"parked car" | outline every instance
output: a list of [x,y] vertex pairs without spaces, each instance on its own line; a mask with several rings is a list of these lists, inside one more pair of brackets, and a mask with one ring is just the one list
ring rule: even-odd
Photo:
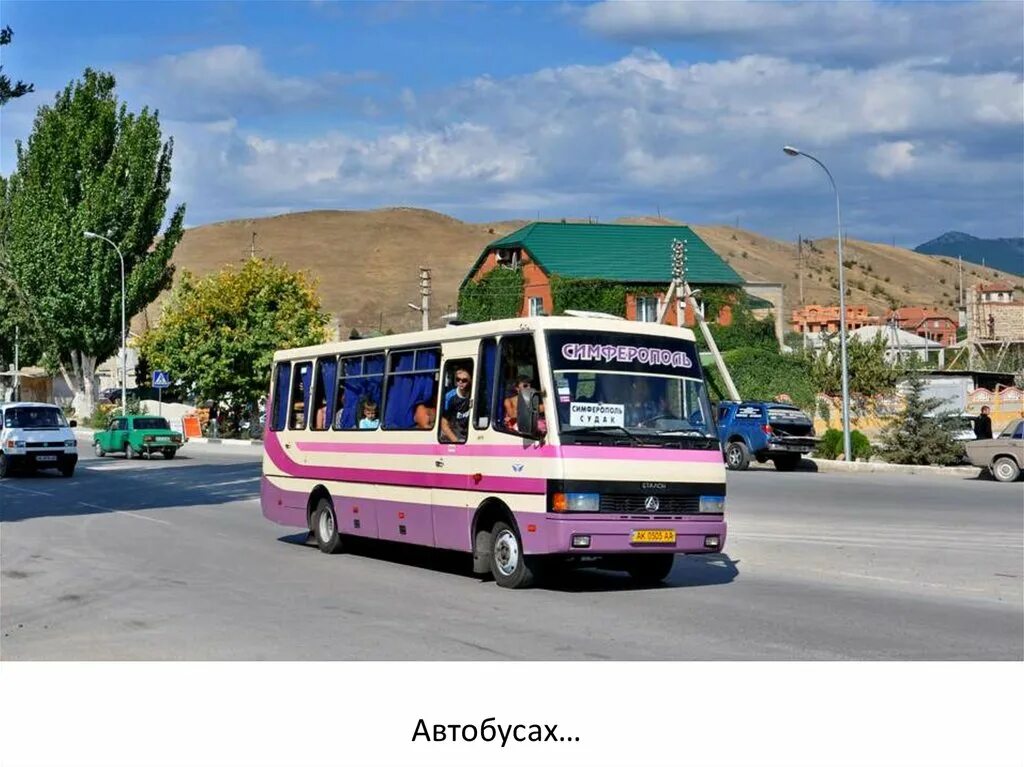
[[1018,479],[1024,466],[1024,419],[1018,419],[1009,423],[999,435],[992,439],[975,440],[966,443],[967,456],[972,465],[987,469],[996,480],[1004,482],[1012,482]]
[[115,417],[106,430],[98,432],[94,435],[94,448],[97,456],[102,457],[109,453],[123,452],[129,460],[145,455],[150,456],[154,453],[162,453],[166,459],[173,459],[183,443],[183,435],[179,432],[171,430],[165,418],[148,415],[131,415]]
[[52,404],[31,402],[0,403],[0,478],[5,478],[18,468],[33,471],[37,469],[58,469],[64,477],[72,477],[78,460],[76,437],[72,429],[78,424],[73,420],[69,422],[60,408]]
[[727,467],[732,470],[746,470],[752,457],[760,463],[772,460],[779,471],[793,470],[799,463],[803,455],[813,450],[817,443],[811,418],[795,406],[770,402],[745,401],[741,402],[723,402],[719,404],[717,428]]

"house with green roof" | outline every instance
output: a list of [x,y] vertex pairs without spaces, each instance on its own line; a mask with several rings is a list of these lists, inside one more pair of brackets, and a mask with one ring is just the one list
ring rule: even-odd
[[[515,301],[503,294],[504,316],[551,315],[563,309],[592,309],[594,305],[580,306],[569,296],[581,298],[586,290],[604,296],[601,306],[632,320],[656,321],[672,278],[672,242],[677,239],[686,243],[686,280],[691,286],[740,288],[745,281],[688,226],[534,222],[486,246],[460,285],[460,315],[467,297],[485,295],[487,291],[507,293],[521,283],[522,298],[514,315]],[[731,314],[727,305],[718,319],[727,325]],[[664,320],[671,325],[676,323],[674,305]],[[687,307],[686,325],[693,323],[692,311]],[[519,275],[491,274],[496,270],[505,270]]]

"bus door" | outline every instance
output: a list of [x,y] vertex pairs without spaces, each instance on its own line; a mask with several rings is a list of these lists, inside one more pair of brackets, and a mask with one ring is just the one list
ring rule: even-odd
[[469,521],[477,506],[477,499],[465,492],[475,490],[477,483],[473,478],[480,473],[480,460],[472,455],[467,443],[476,438],[472,423],[474,416],[474,400],[477,391],[476,380],[480,367],[478,359],[479,341],[475,340],[446,344],[442,363],[438,412],[434,432],[436,443],[434,454],[434,469],[437,479],[433,484],[432,499],[436,545],[445,548],[467,549],[469,542]]

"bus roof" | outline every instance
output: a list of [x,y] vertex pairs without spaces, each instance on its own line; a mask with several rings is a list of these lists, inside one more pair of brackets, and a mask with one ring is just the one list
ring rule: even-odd
[[537,330],[580,330],[653,336],[663,336],[695,341],[694,333],[690,329],[650,322],[570,316],[532,316],[473,323],[450,325],[440,328],[360,339],[334,341],[319,345],[280,350],[274,354],[274,360],[301,359],[334,354],[356,354],[389,348],[428,345],[519,332],[529,332]]

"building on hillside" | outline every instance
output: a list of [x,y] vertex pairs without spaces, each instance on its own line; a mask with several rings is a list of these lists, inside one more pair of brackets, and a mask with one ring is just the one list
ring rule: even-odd
[[[740,288],[745,281],[689,227],[575,223],[536,222],[528,225],[486,246],[461,283],[460,296],[471,283],[477,283],[495,269],[520,270],[525,288],[518,316],[555,314],[556,297],[553,292],[553,281],[559,278],[575,280],[602,280],[625,287],[625,318],[654,323],[665,306],[666,293],[672,279],[672,242],[676,239],[686,242],[686,280],[694,288],[720,286]],[[725,306],[715,319],[727,325],[731,317],[730,306]],[[664,322],[676,325],[675,305],[669,307]],[[687,307],[683,323],[689,325],[694,322],[692,310]]]
[[957,320],[935,307],[902,307],[886,314],[882,320],[887,323],[891,323],[903,330],[914,333],[924,338],[936,341],[947,347],[956,343]]
[[[865,325],[847,333],[847,338],[851,341],[855,339],[863,343],[872,343],[879,335],[885,338],[886,350],[885,359],[892,364],[912,364],[935,359],[942,367],[945,363],[945,347],[939,342],[900,329],[891,324],[883,325]],[[817,350],[825,346],[830,339],[838,334],[838,331],[831,333],[805,334],[805,344],[812,349]]]
[[981,283],[972,287],[967,300],[967,325],[969,342],[1024,342],[1024,303],[1009,283],[998,282],[996,283]]
[[[838,306],[812,305],[793,310],[792,317],[792,330],[805,334],[835,333],[839,331],[840,321],[840,310]],[[879,317],[870,315],[867,305],[846,305],[846,325],[848,332],[862,327],[878,324]]]

